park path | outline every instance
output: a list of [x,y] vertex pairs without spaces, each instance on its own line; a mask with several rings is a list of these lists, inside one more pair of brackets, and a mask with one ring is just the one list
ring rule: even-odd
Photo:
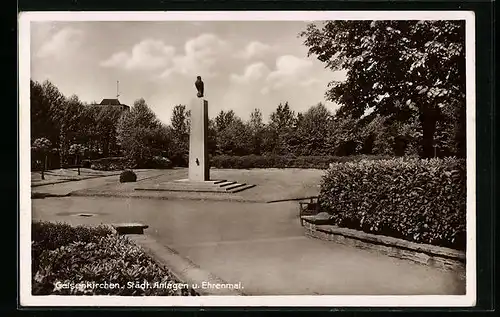
[[[107,197],[64,197],[56,198],[36,199],[32,201],[33,219],[68,222],[74,224],[89,224],[127,222],[140,222],[150,225],[146,232],[162,244],[170,246],[202,268],[230,283],[242,282],[245,293],[251,295],[458,295],[465,293],[465,282],[459,273],[432,268],[405,260],[393,258],[370,251],[305,237],[297,217],[297,203],[292,202],[272,203],[248,203],[221,201],[165,200]],[[93,213],[93,217],[78,217],[77,213]]]

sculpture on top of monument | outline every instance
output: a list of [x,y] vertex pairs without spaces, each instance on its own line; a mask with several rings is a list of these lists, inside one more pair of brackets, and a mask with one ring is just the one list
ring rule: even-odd
[[197,89],[198,90],[197,97],[200,98],[204,96],[204,84],[201,78],[201,76],[197,76],[197,79],[195,83],[195,86]]

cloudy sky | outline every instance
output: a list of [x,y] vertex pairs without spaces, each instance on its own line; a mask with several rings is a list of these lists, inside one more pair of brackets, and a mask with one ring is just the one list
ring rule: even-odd
[[209,113],[211,117],[221,110],[233,109],[242,119],[247,119],[252,108],[260,108],[266,119],[280,102],[288,101],[293,110],[302,111],[319,102],[326,103],[332,110],[336,106],[323,100],[328,81],[341,78],[342,74],[327,69],[313,56],[307,58],[307,49],[297,34],[306,28],[307,23],[302,21],[252,22],[203,21],[139,22],[31,22],[31,78],[37,81],[50,80],[67,96],[75,94],[85,102],[99,101],[104,98],[116,98],[116,81],[120,82],[120,102],[131,105],[139,98],[144,98],[160,119],[168,124],[173,107],[177,104],[188,104],[195,96],[194,82],[197,75],[201,75],[205,83],[205,96],[209,103]]

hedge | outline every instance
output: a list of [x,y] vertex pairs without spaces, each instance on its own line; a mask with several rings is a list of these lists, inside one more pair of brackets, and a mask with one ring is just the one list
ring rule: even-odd
[[290,156],[268,155],[261,156],[257,155],[238,156],[218,155],[210,158],[210,166],[215,168],[238,169],[263,168],[309,168],[324,169],[328,168],[330,163],[339,162],[348,162],[364,160],[378,160],[391,158],[388,156],[361,155],[353,156]]
[[90,168],[95,170],[112,171],[119,170],[123,170],[129,167],[130,165],[129,161],[124,157],[106,157],[108,158],[103,158],[90,161]]
[[389,160],[334,163],[322,178],[320,194],[321,209],[331,214],[331,223],[340,226],[403,239],[415,242],[443,246],[465,251],[466,235],[466,178],[465,161],[453,158],[441,159],[407,159],[401,158]]
[[[32,228],[32,295],[121,295],[138,296],[151,295],[156,296],[197,295],[190,287],[173,287],[180,283],[172,276],[168,270],[160,266],[145,254],[141,248],[131,242],[124,236],[116,235],[106,226],[90,227],[81,226],[73,227],[67,224],[44,222],[34,222]],[[80,287],[84,285],[98,285],[103,283],[118,285],[116,288]],[[141,288],[144,282],[149,282],[151,286],[156,282],[161,283],[162,287]],[[71,286],[66,288],[62,285]]]
[[114,171],[120,170],[124,170],[128,168],[133,168],[137,169],[141,168],[156,169],[168,169],[172,168],[172,162],[168,158],[160,156],[155,156],[140,162],[134,162],[124,157],[110,157],[93,160],[86,160],[81,163],[85,167],[89,167],[95,170]]
[[173,167],[171,160],[165,157],[159,156],[155,156],[151,158],[140,164],[138,164],[133,168],[139,168],[158,169],[169,169]]

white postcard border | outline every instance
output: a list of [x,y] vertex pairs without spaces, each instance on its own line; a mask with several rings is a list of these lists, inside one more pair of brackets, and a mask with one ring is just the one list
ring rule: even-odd
[[[24,12],[19,14],[19,110],[19,179],[20,189],[19,194],[20,220],[19,251],[19,286],[21,306],[132,306],[251,306],[262,307],[283,306],[326,307],[445,307],[449,306],[466,307],[475,305],[476,301],[476,205],[476,186],[475,173],[476,169],[475,70],[475,12],[463,11],[280,11],[221,11],[217,12],[197,11],[172,11],[168,12]],[[84,296],[31,296],[31,187],[30,162],[30,23],[36,21],[268,21],[314,21],[333,20],[466,20],[466,45],[467,135],[467,233],[466,264],[466,295],[456,296],[441,295],[431,296],[230,296],[163,297]]]

